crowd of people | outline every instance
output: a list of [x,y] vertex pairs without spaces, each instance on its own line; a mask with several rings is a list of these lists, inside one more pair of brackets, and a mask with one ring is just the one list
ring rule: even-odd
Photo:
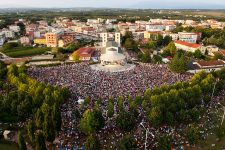
[[134,69],[122,72],[113,73],[101,71],[92,70],[88,64],[83,63],[79,64],[64,65],[51,67],[32,67],[28,70],[28,74],[37,79],[38,81],[53,84],[51,85],[65,86],[69,88],[71,92],[76,94],[78,98],[83,99],[87,97],[97,100],[96,99],[100,98],[104,100],[110,97],[117,98],[118,96],[122,96],[126,97],[130,96],[134,97],[139,94],[143,94],[148,88],[153,89],[151,88],[157,87],[163,84],[172,84],[178,81],[187,81],[191,76],[187,74],[177,74],[170,71],[169,70],[166,65],[144,64],[137,65]]
[[[149,88],[153,88],[165,84],[172,84],[179,81],[186,81],[192,77],[188,74],[177,74],[170,71],[169,70],[166,65],[142,64],[138,65],[132,70],[122,72],[114,73],[92,70],[88,64],[84,63],[79,64],[63,65],[59,66],[45,67],[30,67],[28,70],[28,74],[41,82],[53,84],[51,85],[65,86],[69,88],[73,94],[80,98],[88,97],[96,101],[98,98],[102,98],[100,106],[101,111],[106,122],[104,128],[98,131],[96,134],[100,142],[102,149],[114,149],[120,140],[127,135],[131,134],[135,139],[139,148],[144,149],[145,145],[145,128],[149,129],[150,132],[148,138],[147,149],[157,149],[158,146],[157,137],[161,135],[171,135],[173,146],[177,148],[188,145],[189,143],[183,131],[187,128],[188,124],[182,124],[175,126],[167,126],[165,125],[155,129],[147,120],[147,116],[142,107],[138,107],[137,110],[139,115],[136,119],[137,123],[133,131],[128,132],[124,132],[117,128],[116,125],[115,117],[109,118],[107,116],[107,108],[108,104],[106,100],[111,96],[115,98],[122,95],[122,96],[126,97],[130,95],[134,97],[138,94],[144,94],[145,90]],[[78,118],[75,110],[78,110],[79,116],[86,110],[81,108],[76,99],[71,98],[64,103],[61,107],[62,123],[62,130],[57,138],[58,143],[58,147],[65,148],[78,148],[85,144],[85,138],[84,134],[80,132],[79,127],[79,118]],[[218,108],[218,102],[222,100],[225,94],[223,90],[218,96],[214,96],[209,106],[209,110],[204,115],[200,117],[200,121],[198,125],[203,139],[206,139],[208,135],[211,135],[210,130],[215,127],[214,123],[211,119],[210,111],[215,112],[212,109]],[[85,107],[87,108],[92,108],[95,101],[91,101],[92,102]],[[116,116],[119,108],[114,108]],[[144,128],[140,123],[144,122]],[[115,100],[115,106],[118,106]]]

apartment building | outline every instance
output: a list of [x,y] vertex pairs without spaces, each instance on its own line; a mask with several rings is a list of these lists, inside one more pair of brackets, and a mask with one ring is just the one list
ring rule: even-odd
[[5,40],[6,40],[5,35],[3,32],[0,32],[0,47],[4,44]]
[[58,45],[58,41],[60,37],[60,35],[63,33],[61,31],[57,31],[55,32],[50,32],[45,34],[46,39],[46,43],[47,47],[57,47]]

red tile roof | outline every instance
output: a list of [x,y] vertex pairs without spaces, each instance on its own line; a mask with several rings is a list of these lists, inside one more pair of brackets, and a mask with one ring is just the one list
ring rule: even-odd
[[196,62],[202,67],[206,67],[217,66],[224,66],[225,64],[222,60],[213,60],[211,61],[200,61]]
[[190,43],[184,41],[178,40],[176,41],[175,42],[175,43],[189,47],[196,48],[200,47],[201,45],[200,44]]
[[76,52],[78,53],[79,57],[87,57],[87,56],[91,57],[91,56],[95,51],[97,49],[90,47],[82,47],[84,48],[79,48]]

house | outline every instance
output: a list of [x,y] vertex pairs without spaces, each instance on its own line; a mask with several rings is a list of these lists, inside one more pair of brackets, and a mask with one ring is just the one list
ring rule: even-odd
[[15,38],[15,35],[14,31],[8,30],[3,30],[2,32],[4,33],[6,38]]
[[31,42],[29,38],[30,37],[24,36],[20,38],[20,43],[23,45],[30,45],[31,43]]
[[193,73],[197,73],[201,71],[211,72],[214,71],[220,70],[225,67],[225,61],[219,60],[212,60],[210,61],[198,61],[193,63],[193,69],[192,69],[187,72]]
[[34,39],[34,44],[45,45],[46,45],[46,38],[36,38],[38,39]]
[[75,51],[69,58],[71,60],[75,59],[73,57],[74,53],[76,55],[78,55],[79,59],[79,60],[84,61],[90,61],[92,57],[93,57],[95,52],[96,52],[96,49],[91,47],[85,47],[81,48]]
[[175,40],[175,45],[177,49],[180,49],[185,51],[194,53],[195,51],[199,49],[204,55],[205,51],[205,47],[199,44],[184,42],[186,41],[177,40],[176,42]]
[[147,39],[157,40],[159,35],[160,35],[163,33],[159,31],[145,31],[144,34],[144,38]]
[[210,46],[206,46],[206,49],[208,53],[208,55],[213,56],[214,56],[214,53],[219,51],[219,48],[217,46],[213,45],[208,45]]
[[176,25],[166,25],[165,31],[166,30],[167,31],[171,31],[175,29],[176,27]]
[[69,44],[74,42],[74,36],[69,34],[66,34],[62,35],[58,41],[58,47],[64,47],[68,45]]
[[9,28],[9,30],[17,33],[18,32],[20,32],[20,27],[16,25],[10,25]]

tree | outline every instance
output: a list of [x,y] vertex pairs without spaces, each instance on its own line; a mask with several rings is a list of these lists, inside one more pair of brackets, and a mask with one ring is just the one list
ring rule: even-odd
[[197,127],[194,125],[190,125],[192,126],[188,127],[186,135],[187,135],[187,138],[190,144],[192,144],[192,145],[197,143],[200,137],[199,135],[199,131]]
[[199,49],[197,50],[193,53],[193,54],[195,58],[200,59],[204,59],[205,57],[204,56]]
[[43,134],[40,130],[36,135],[35,137],[36,143],[36,150],[47,150],[45,142],[45,139]]
[[219,139],[223,139],[221,138],[225,137],[225,123],[223,123],[223,124],[218,127],[217,127],[216,131],[216,135]]
[[165,49],[163,53],[163,55],[167,55],[170,54],[170,56],[174,56],[176,54],[177,50],[177,49],[174,42],[170,42]]
[[85,133],[86,134],[90,134],[95,133],[95,132],[103,127],[104,127],[104,119],[101,112],[98,110],[93,110],[87,109],[84,113],[82,119],[81,117],[80,126],[81,131]]
[[39,108],[36,113],[35,116],[35,123],[37,128],[41,129],[42,128],[42,124],[44,120],[44,118],[42,110]]
[[162,41],[162,45],[165,46],[169,44],[172,40],[172,37],[167,35],[167,36],[164,37]]
[[220,59],[224,59],[224,56],[222,54],[216,53],[215,52],[213,59],[216,60]]
[[162,113],[159,107],[153,107],[150,111],[148,117],[151,122],[154,126],[158,126],[162,121],[163,117],[162,119]]
[[130,113],[132,112],[129,113],[125,111],[121,111],[123,112],[120,112],[116,119],[116,123],[117,127],[119,127],[121,129],[125,131],[129,131],[134,128],[135,124],[135,121],[134,114]]
[[51,114],[45,114],[45,117],[43,125],[43,132],[46,140],[50,142],[53,142],[55,139],[55,130],[53,121],[50,115]]
[[125,136],[119,143],[118,146],[118,150],[136,150],[137,148],[137,144],[134,138],[128,135],[129,136]]
[[119,111],[123,111],[124,109],[124,98],[121,96],[119,96],[118,101],[118,107]]
[[154,41],[149,41],[146,45],[145,47],[148,49],[155,49],[157,47],[157,43]]
[[100,144],[97,138],[97,137],[92,134],[89,136],[88,137],[85,143],[85,149],[88,150],[100,150]]
[[77,51],[75,51],[72,55],[72,59],[77,62],[78,60],[79,62],[79,55]]
[[169,65],[169,68],[173,71],[179,73],[183,73],[187,71],[187,62],[186,62],[184,54],[181,54],[177,53],[171,61]]
[[54,127],[57,132],[61,130],[61,127],[62,121],[60,112],[56,104],[54,104],[52,112],[52,119],[54,123]]
[[109,118],[113,117],[114,113],[114,105],[113,100],[111,97],[108,102],[108,108],[107,115]]
[[52,54],[57,54],[59,52],[59,48],[57,47],[53,47],[51,50]]
[[4,79],[6,77],[7,71],[7,66],[4,62],[0,61],[0,79]]
[[33,142],[35,141],[35,126],[34,122],[29,122],[27,126],[27,130],[30,141]]
[[171,148],[171,137],[164,135],[162,137],[161,135],[158,139],[158,144],[159,142],[158,146],[159,145],[158,149],[161,150],[170,150]]
[[18,140],[19,150],[26,150],[27,149],[26,146],[25,140],[23,136],[22,135],[21,131],[19,131],[18,134]]

